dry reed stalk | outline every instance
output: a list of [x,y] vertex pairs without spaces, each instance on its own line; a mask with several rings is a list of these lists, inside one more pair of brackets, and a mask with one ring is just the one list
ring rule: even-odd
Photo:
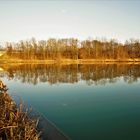
[[20,107],[18,108],[15,102],[13,102],[12,98],[6,93],[0,93],[0,140],[40,140],[40,134],[38,133],[36,127],[37,129],[38,120],[30,119],[28,116],[28,110],[25,111],[27,112],[23,112],[23,104],[20,104]]

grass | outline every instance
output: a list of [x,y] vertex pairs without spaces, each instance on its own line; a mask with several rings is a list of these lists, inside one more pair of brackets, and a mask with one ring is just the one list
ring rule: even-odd
[[13,59],[12,58],[10,59],[11,58],[7,59],[2,59],[1,57],[0,62],[2,64],[10,64],[8,63],[17,64],[17,63],[22,64],[26,63],[33,64],[91,64],[104,63],[102,64],[111,63],[140,63],[140,58],[130,59],[63,59],[63,58],[58,60],[52,59],[48,60],[50,59],[46,60],[40,60],[34,59],[36,60],[32,59],[31,60],[29,59],[30,60],[16,59],[17,58]]
[[40,140],[40,135],[37,130],[37,128],[38,120],[31,119],[28,115],[28,111],[26,109],[25,113],[23,110],[23,106],[21,103],[19,107],[18,108],[16,104],[12,99],[7,93],[0,93],[0,140]]

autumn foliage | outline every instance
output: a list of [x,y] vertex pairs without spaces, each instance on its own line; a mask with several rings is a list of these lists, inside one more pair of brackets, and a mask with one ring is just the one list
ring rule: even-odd
[[76,59],[113,59],[117,60],[124,59],[139,59],[140,57],[140,41],[138,40],[131,39],[131,40],[125,42],[124,44],[120,43],[113,39],[109,41],[105,40],[96,40],[88,39],[83,41],[79,41],[79,40],[74,38],[64,39],[58,39],[52,38],[48,40],[42,40],[38,41],[34,38],[30,39],[32,40],[22,41],[21,41],[17,43],[6,43],[6,54],[11,58],[16,58],[26,60],[32,60],[36,59],[41,60],[48,60],[71,59],[75,60]]

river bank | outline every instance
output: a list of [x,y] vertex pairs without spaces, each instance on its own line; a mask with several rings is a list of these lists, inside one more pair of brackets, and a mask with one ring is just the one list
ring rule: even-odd
[[0,63],[3,64],[16,63],[14,64],[20,63],[18,64],[23,63],[24,63],[28,64],[26,63],[32,64],[30,63],[37,64],[95,64],[102,63],[100,64],[112,63],[110,64],[117,63],[124,63],[128,64],[127,63],[131,64],[136,63],[140,64],[140,59],[67,59],[51,60],[31,60],[15,59],[0,59]]

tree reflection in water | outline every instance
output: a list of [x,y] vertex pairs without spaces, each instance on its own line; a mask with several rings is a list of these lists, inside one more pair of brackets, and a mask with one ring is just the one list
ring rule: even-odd
[[39,83],[40,82],[47,82],[51,84],[62,83],[76,83],[81,80],[85,80],[88,85],[96,84],[97,85],[99,84],[104,85],[107,83],[112,83],[116,82],[119,78],[119,77],[123,77],[124,81],[128,83],[132,83],[136,81],[137,81],[140,76],[140,65],[136,64],[94,64],[78,65],[74,64],[70,65],[63,65],[51,64],[47,65],[41,64],[22,64],[20,65],[9,65],[11,66],[4,65],[0,66],[4,71],[1,71],[0,74],[1,77],[5,77],[5,76],[9,79],[19,80],[24,83],[34,84],[35,85]]

